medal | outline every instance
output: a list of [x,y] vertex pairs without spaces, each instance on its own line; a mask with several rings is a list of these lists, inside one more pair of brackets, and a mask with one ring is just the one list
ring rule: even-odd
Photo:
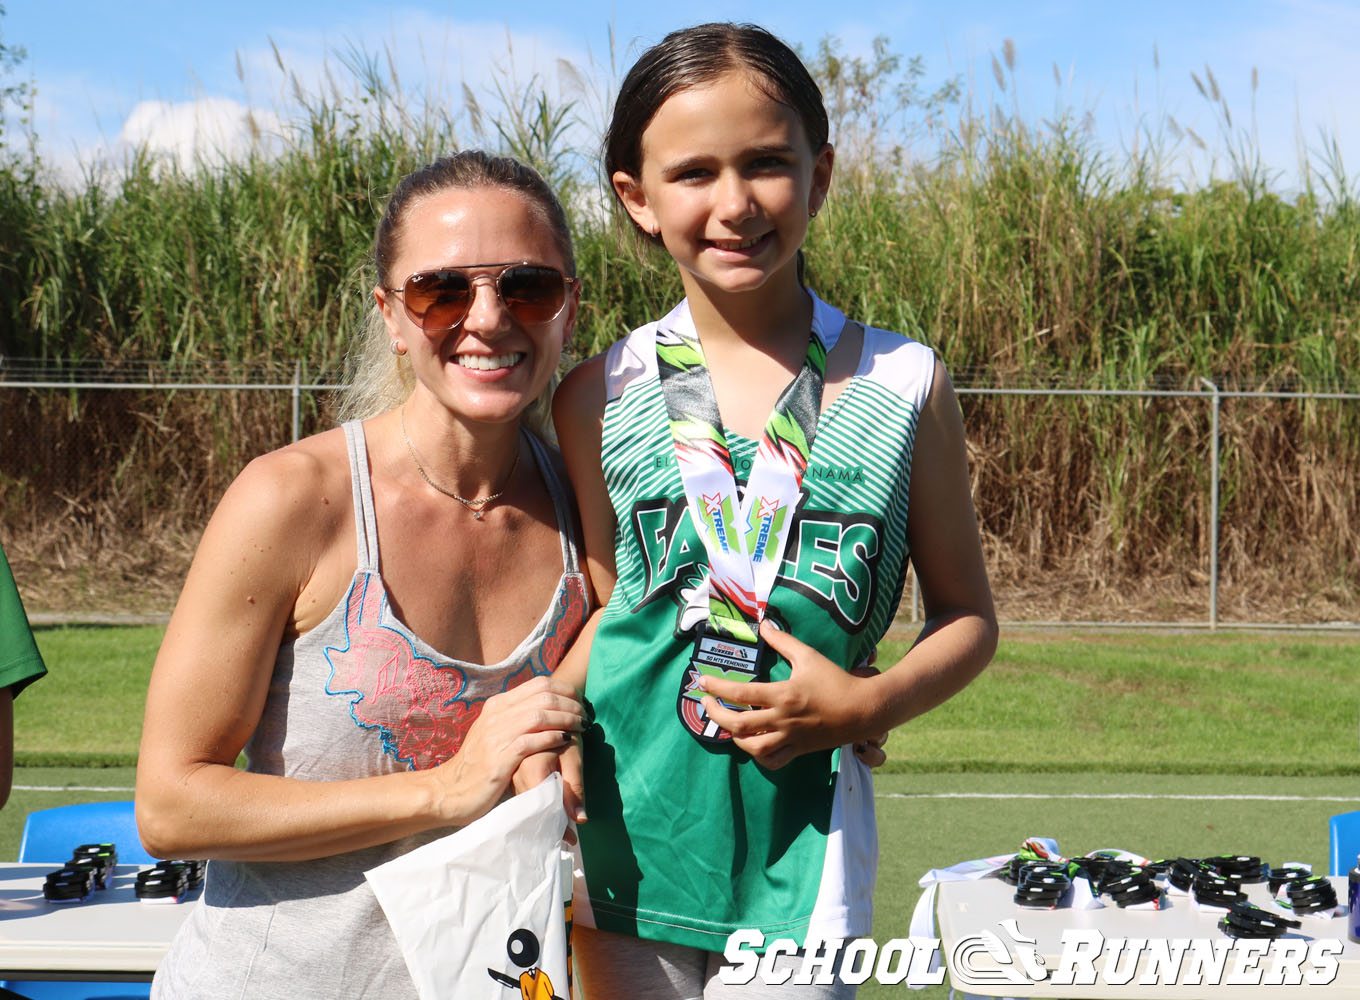
[[[824,342],[824,331],[810,330],[805,363],[778,400],[764,428],[743,496],[738,493],[729,449],[700,343],[686,302],[658,324],[656,335],[657,366],[688,509],[708,554],[708,619],[696,627],[693,651],[679,684],[676,711],[685,728],[702,743],[729,744],[732,736],[706,716],[697,680],[705,675],[743,682],[767,679],[769,657],[757,634],[791,530],[820,410],[827,352],[839,337],[840,330]],[[744,711],[745,705],[723,703],[725,707]]]
[[[677,701],[677,712],[686,729],[700,742],[712,744],[729,743],[733,736],[709,718],[702,703],[705,692],[697,687],[699,676],[711,676],[743,682],[768,680],[767,648],[762,639],[753,643],[723,636],[712,631],[705,622],[695,628],[696,636],[688,667],[683,676]],[[743,712],[749,707],[717,699],[726,708]]]

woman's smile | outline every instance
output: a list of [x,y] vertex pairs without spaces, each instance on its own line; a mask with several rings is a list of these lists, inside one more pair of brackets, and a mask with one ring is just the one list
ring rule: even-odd
[[501,371],[518,365],[527,355],[522,351],[502,354],[493,355],[477,354],[457,354],[453,360],[461,367],[483,372]]

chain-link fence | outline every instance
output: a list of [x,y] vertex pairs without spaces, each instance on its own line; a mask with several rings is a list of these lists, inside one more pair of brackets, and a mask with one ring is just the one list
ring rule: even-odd
[[[1057,379],[1001,382],[994,374],[954,375],[968,430],[974,491],[1002,621],[1056,625],[1325,628],[1360,631],[1360,462],[1340,444],[1360,421],[1360,393],[1344,387],[1242,386],[1206,378],[1149,380],[1140,387],[1073,385]],[[250,457],[331,426],[340,375],[299,365],[172,365],[140,363],[65,366],[0,360],[0,534],[35,618],[166,614],[174,600],[199,532],[225,487]],[[915,587],[910,581],[899,619],[906,626],[921,617]]]
[[[985,374],[964,379],[955,387],[967,411],[998,406],[1007,398],[1044,401],[1075,400],[1088,409],[1116,407],[1126,410],[1123,420],[1093,421],[1092,437],[1106,437],[1104,478],[1117,481],[1124,470],[1118,459],[1121,448],[1142,451],[1139,473],[1157,489],[1176,481],[1181,491],[1141,506],[1132,515],[1170,523],[1173,530],[1112,532],[1103,537],[1108,546],[1123,547],[1131,536],[1162,537],[1179,553],[1174,574],[1189,587],[1168,586],[1165,573],[1140,581],[1136,570],[1116,584],[1137,591],[1161,586],[1175,593],[1171,600],[1144,597],[1130,614],[1119,614],[1120,601],[1091,603],[1092,614],[1073,614],[1073,602],[1063,604],[1066,614],[1046,622],[1033,615],[1021,618],[1029,624],[1177,626],[1360,630],[1360,504],[1356,503],[1360,472],[1350,451],[1335,446],[1360,419],[1360,391],[1343,385],[1304,389],[1297,385],[1245,388],[1236,379],[1151,378],[1141,387],[1066,386],[1061,384],[989,385]],[[1163,464],[1191,474],[1159,478],[1156,468]],[[1052,576],[1039,584],[1045,588],[1061,585]],[[1224,560],[1232,560],[1234,570],[1225,580]],[[979,500],[985,534],[987,502]],[[1130,436],[1118,438],[1120,423],[1126,423]],[[1099,616],[1114,610],[1115,620]]]

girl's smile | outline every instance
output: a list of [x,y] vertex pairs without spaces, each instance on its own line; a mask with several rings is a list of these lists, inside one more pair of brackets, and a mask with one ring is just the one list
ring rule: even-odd
[[772,233],[768,232],[760,236],[753,237],[743,240],[730,240],[714,239],[707,241],[715,251],[733,255],[737,257],[750,257],[762,250],[771,242]]

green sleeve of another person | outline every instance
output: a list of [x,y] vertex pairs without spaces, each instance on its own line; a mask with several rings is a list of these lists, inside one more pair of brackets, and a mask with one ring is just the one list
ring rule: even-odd
[[13,696],[17,696],[26,686],[44,675],[46,668],[36,644],[6,556],[0,548],[0,688],[9,687]]

